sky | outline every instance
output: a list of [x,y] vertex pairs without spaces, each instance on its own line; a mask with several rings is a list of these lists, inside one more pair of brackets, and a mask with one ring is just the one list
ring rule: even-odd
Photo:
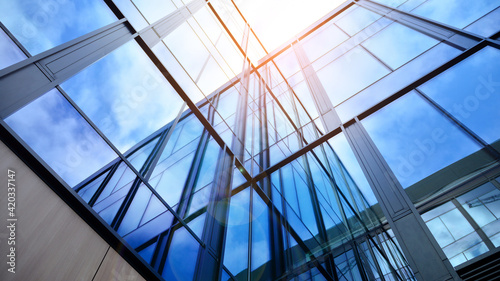
[[260,0],[244,1],[240,0],[235,2],[244,16],[250,24],[250,25],[269,53],[270,52],[293,37],[323,16],[345,1],[339,0],[312,0],[308,1],[294,0]]

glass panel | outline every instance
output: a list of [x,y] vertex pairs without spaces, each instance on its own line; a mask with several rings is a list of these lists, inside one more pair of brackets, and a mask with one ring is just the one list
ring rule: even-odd
[[351,12],[347,14],[336,22],[337,27],[338,26],[351,36],[357,33],[381,17],[381,16],[371,11],[361,7],[358,7]]
[[416,8],[412,12],[418,15],[440,22],[460,28],[463,28],[490,11],[499,6],[498,1],[482,0],[477,0],[473,1],[465,0],[429,0]]
[[107,171],[96,179],[89,183],[84,187],[78,191],[78,193],[83,200],[88,203],[91,199],[104,180],[107,175],[109,171]]
[[176,117],[183,102],[177,94],[135,41],[127,43],[62,84],[67,93],[115,145],[121,151],[125,151],[168,123]]
[[78,1],[43,1],[21,0],[19,1],[2,1],[2,9],[0,9],[0,20],[14,35],[32,55],[35,55],[49,49],[116,21],[116,18],[104,2],[100,0]]
[[148,21],[151,24],[164,17],[177,9],[176,8],[175,5],[169,0],[133,0],[133,2],[137,8],[141,13]]
[[303,41],[302,45],[308,57],[311,62],[315,60],[335,47],[350,37],[346,35],[346,34],[333,24],[328,24],[326,28],[322,28],[322,29],[309,36]]
[[323,68],[318,70],[317,75],[324,87],[334,106],[337,105],[390,72],[383,64],[378,61],[371,55],[359,46],[353,49]]
[[239,281],[247,280],[248,254],[249,222],[250,188],[246,188],[246,189],[233,196],[230,202],[230,206],[226,230],[226,235],[224,251],[224,259],[223,264]]
[[200,245],[186,229],[183,227],[175,231],[174,235],[170,244],[162,275],[166,280],[191,280],[193,279],[199,247]]
[[445,167],[480,149],[480,146],[468,137],[459,129],[416,94],[411,92],[375,113],[362,121],[364,126],[402,185],[406,188]]
[[492,47],[486,47],[418,88],[442,106],[450,113],[486,141],[493,144],[500,139],[500,112],[497,105],[500,104],[500,84],[497,78],[500,71],[500,65],[492,62],[500,61],[500,50]]
[[117,157],[113,151],[83,118],[57,90],[53,89],[5,119],[6,123],[42,158],[68,185],[74,186],[82,181]]
[[251,260],[252,270],[252,280],[266,279],[270,277],[271,265],[267,263],[271,262],[271,248],[269,223],[269,209],[256,192],[252,190],[253,194],[252,223],[252,256]]
[[393,23],[361,44],[365,47],[373,54],[382,60],[392,69],[396,69],[405,63],[419,55],[440,42],[419,32],[398,23]]
[[156,138],[145,145],[128,157],[130,162],[134,167],[136,170],[140,171],[146,160],[147,160],[156,144],[158,141],[159,137]]
[[192,152],[174,164],[165,169],[161,175],[161,178],[158,185],[155,188],[159,194],[170,206],[174,206],[178,203],[183,192],[186,180],[190,171],[194,155],[194,152]]
[[479,20],[468,26],[465,30],[478,34],[485,37],[489,37],[497,33],[500,29],[500,8],[496,8],[495,10],[487,14]]
[[0,69],[5,68],[22,60],[23,60],[27,57],[14,42],[7,35],[0,27]]

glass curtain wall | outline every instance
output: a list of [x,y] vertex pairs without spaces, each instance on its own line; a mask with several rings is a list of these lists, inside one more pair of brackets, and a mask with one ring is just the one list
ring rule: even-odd
[[[500,154],[499,77],[500,43],[498,39],[500,10],[498,1],[455,1],[453,6],[440,1],[344,1],[275,50],[269,50],[244,15],[250,8],[235,0],[184,1],[94,0],[84,4],[28,1],[0,2],[0,83],[20,92],[19,77],[30,80],[31,72],[21,73],[31,63],[51,80],[26,94],[26,98],[1,111],[2,125],[83,203],[160,280],[416,280],[409,260],[395,235],[377,189],[371,167],[381,165],[409,200],[454,268],[496,250],[499,245]],[[100,48],[102,55],[85,65],[75,62],[60,68],[69,73],[52,71],[59,61],[49,59],[101,34],[118,46]],[[120,42],[108,30],[123,25],[131,37]],[[75,25],[90,12],[97,13],[99,21]],[[356,144],[362,140],[371,143],[371,151],[361,150]],[[366,164],[366,155],[375,155],[380,162]],[[361,135],[353,136],[349,128],[361,127]],[[91,48],[70,52],[87,55]]]

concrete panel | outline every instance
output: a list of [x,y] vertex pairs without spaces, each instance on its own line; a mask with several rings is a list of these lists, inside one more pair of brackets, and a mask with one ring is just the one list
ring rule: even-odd
[[98,271],[93,280],[96,281],[107,280],[112,281],[116,280],[125,281],[137,281],[146,280],[134,269],[114,250],[110,249],[106,255]]

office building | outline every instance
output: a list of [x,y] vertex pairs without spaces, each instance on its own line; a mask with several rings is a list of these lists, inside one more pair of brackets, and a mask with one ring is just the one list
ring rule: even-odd
[[[15,252],[15,273],[7,271],[14,265],[3,262],[2,280],[288,280],[492,280],[500,274],[500,63],[500,1],[377,0],[323,1],[162,0],[0,1],[0,106],[2,149],[2,185],[15,188],[2,196],[2,220],[17,219],[15,230],[4,229],[0,238],[2,256]],[[7,243],[14,234],[16,243],[13,251]],[[11,200],[16,206],[6,211]]]

